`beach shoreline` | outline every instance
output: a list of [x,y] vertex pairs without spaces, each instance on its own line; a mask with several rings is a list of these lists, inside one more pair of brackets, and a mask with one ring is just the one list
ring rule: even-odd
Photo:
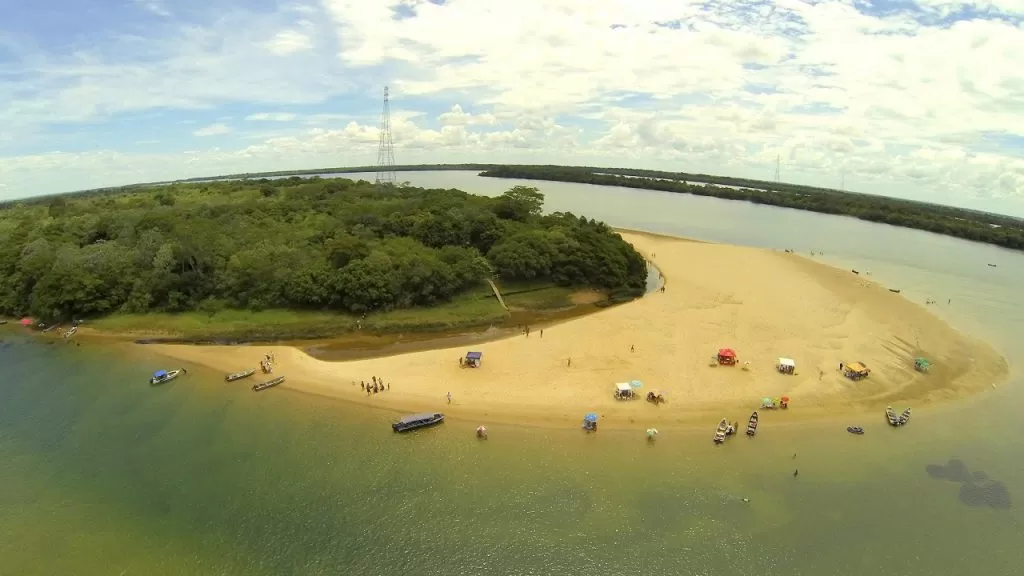
[[[765,423],[878,418],[887,404],[919,410],[987,390],[1008,376],[1007,362],[990,345],[958,331],[924,308],[872,281],[792,253],[695,241],[662,234],[616,229],[657,267],[664,280],[665,292],[656,291],[640,299],[523,334],[508,335],[472,346],[484,354],[481,368],[460,368],[458,361],[468,350],[465,346],[338,362],[319,360],[294,347],[278,345],[220,346],[149,344],[145,348],[174,359],[226,372],[254,366],[264,354],[273,352],[277,360],[274,374],[288,376],[284,388],[394,412],[443,411],[454,420],[545,427],[578,426],[585,412],[599,412],[601,429],[634,429],[655,426],[666,429],[712,428],[722,416],[743,423],[764,397],[791,396],[789,410],[761,411]],[[617,401],[612,398],[614,383],[642,380],[641,396],[653,388],[667,391],[668,402],[657,406],[643,400]],[[862,361],[872,368],[871,377],[855,383],[838,374],[838,363]],[[709,359],[721,347],[736,348],[741,365],[709,367]],[[782,356],[797,360],[796,375],[777,374],[774,361]],[[377,375],[392,389],[368,395],[359,386]],[[935,365],[930,375],[914,372],[912,364],[915,356],[927,356]]]

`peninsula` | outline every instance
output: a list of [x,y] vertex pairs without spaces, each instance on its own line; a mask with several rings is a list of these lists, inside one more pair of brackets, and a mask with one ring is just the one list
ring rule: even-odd
[[[295,347],[271,346],[278,370],[289,378],[285,387],[398,411],[443,410],[452,417],[487,423],[500,422],[566,427],[575,425],[585,412],[598,411],[604,427],[711,425],[724,415],[740,416],[758,407],[761,397],[791,396],[791,406],[783,419],[847,415],[868,409],[879,419],[886,403],[920,406],[985,390],[1006,376],[1007,363],[992,347],[957,331],[922,307],[860,276],[789,253],[700,242],[624,231],[622,237],[655,263],[667,279],[666,289],[602,312],[497,341],[472,346],[483,355],[481,367],[469,369],[459,366],[468,349],[463,347],[344,362],[318,361]],[[158,345],[159,353],[227,372],[256,362],[264,348],[241,347]],[[642,391],[661,389],[668,399],[663,405],[612,399],[615,382],[642,381]],[[860,361],[873,370],[868,378],[855,383],[839,374],[839,363]],[[740,366],[710,368],[708,359],[725,346],[738,352]],[[358,386],[376,376],[390,384],[388,393],[369,396]],[[783,375],[774,369],[779,356],[796,360],[796,375]],[[924,355],[934,363],[930,374],[915,372],[913,360]]]

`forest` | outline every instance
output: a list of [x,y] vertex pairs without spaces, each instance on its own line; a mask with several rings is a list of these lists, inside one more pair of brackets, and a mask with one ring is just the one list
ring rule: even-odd
[[461,191],[392,186],[382,189],[364,180],[296,178],[183,183],[30,199],[6,204],[0,211],[0,314],[11,316],[31,315],[47,322],[123,314],[199,312],[213,314],[223,310],[302,310],[335,311],[358,315],[439,305],[491,278],[597,289],[607,294],[642,295],[647,275],[645,259],[606,224],[566,213],[542,214],[544,196],[537,188],[517,186],[494,198],[471,195]]
[[1024,219],[921,202],[783,183],[715,176],[642,170],[577,167],[517,165],[492,167],[479,175],[487,177],[569,182],[664,191],[736,200],[828,214],[851,216],[863,220],[926,231],[1024,251]]

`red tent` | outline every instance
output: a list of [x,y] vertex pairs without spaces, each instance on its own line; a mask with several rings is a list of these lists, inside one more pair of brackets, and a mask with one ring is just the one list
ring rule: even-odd
[[737,363],[736,353],[733,349],[729,348],[723,348],[718,351],[717,359],[720,364],[733,365]]
[[35,321],[31,318],[27,317],[21,319],[20,324],[23,326],[31,326],[34,322]]

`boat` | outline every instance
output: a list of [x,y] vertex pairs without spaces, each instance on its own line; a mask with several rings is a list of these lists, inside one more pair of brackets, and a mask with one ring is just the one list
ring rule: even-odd
[[231,382],[250,377],[255,373],[255,369],[249,369],[247,370],[233,373],[226,375],[225,380],[227,382]]
[[182,369],[170,370],[159,370],[154,373],[150,380],[150,385],[159,385],[170,381],[187,372],[183,367]]
[[729,424],[727,420],[723,418],[720,422],[714,435],[713,439],[716,444],[720,444],[724,442],[726,438],[726,432],[729,426]]
[[847,431],[852,434],[859,435],[863,435],[864,431],[862,427],[858,426],[849,426],[848,428],[847,426]]
[[757,429],[758,421],[759,417],[757,411],[754,411],[748,420],[748,424],[746,434],[751,437],[755,436]]
[[899,289],[889,288],[888,290],[891,292],[899,294],[902,291]]
[[2,319],[0,319],[0,325],[4,325],[8,323],[8,320]]
[[394,432],[404,432],[439,424],[444,421],[444,413],[419,413],[406,416],[391,424]]
[[892,426],[898,426],[899,422],[898,418],[895,412],[891,406],[887,406],[885,410],[886,417],[888,422]]
[[257,384],[251,387],[253,391],[260,391],[279,385],[285,381],[285,376],[279,376],[274,379]]
[[72,327],[65,332],[64,331],[63,337],[64,339],[68,339],[73,336],[77,333],[78,327],[76,326],[72,326]]
[[990,267],[997,267],[997,265],[996,264],[988,263],[987,265]]
[[909,420],[911,415],[911,410],[909,407],[905,410],[904,410],[898,419],[898,423],[897,425],[901,426],[906,424]]

